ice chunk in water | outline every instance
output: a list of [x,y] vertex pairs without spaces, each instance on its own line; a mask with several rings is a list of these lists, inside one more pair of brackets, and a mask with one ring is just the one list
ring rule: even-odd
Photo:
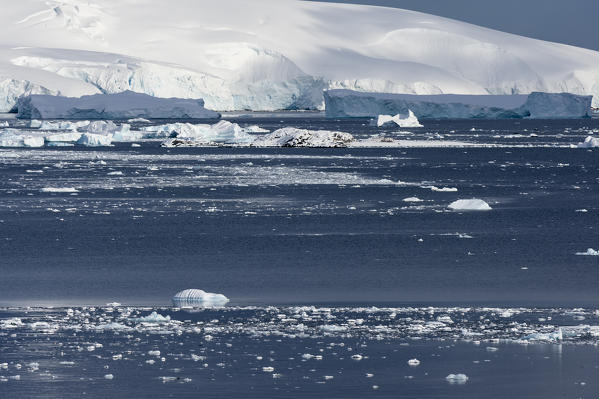
[[465,384],[468,380],[469,379],[467,375],[460,373],[458,374],[449,374],[446,378],[447,381],[451,384]]
[[394,123],[400,127],[423,127],[415,115],[411,110],[408,110],[408,116],[405,118],[403,118],[398,114],[394,116],[388,115],[379,115],[377,119],[377,126],[380,127],[392,123]]
[[480,199],[461,199],[451,203],[448,207],[453,210],[477,211],[486,211],[492,209],[489,204],[484,201]]
[[178,307],[189,307],[223,305],[230,301],[224,294],[219,294],[206,292],[200,289],[187,289],[177,293],[172,299],[174,305]]

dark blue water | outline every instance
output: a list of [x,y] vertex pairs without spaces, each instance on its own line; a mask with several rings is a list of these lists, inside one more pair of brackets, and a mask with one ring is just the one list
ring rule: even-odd
[[[565,148],[281,149],[214,148],[164,149],[148,142],[138,149],[125,145],[100,150],[2,150],[0,176],[0,271],[0,304],[89,304],[116,301],[124,303],[167,304],[174,293],[189,286],[227,294],[235,304],[259,303],[382,302],[550,305],[598,305],[599,258],[574,254],[598,246],[598,158],[595,151]],[[564,125],[599,125],[595,121],[437,122],[447,130],[467,131],[472,125],[486,130],[475,135],[492,135],[491,131],[509,131],[525,124],[527,130],[540,130],[552,123],[549,135],[564,131]],[[447,205],[458,198],[482,198],[492,206],[492,212],[448,212]],[[363,122],[305,121],[306,126],[358,131]],[[74,187],[78,193],[51,193],[39,191],[45,187]],[[457,188],[458,192],[434,192],[428,186]],[[406,197],[418,197],[422,202],[404,203]],[[534,139],[554,144],[552,136]]]
[[[532,342],[526,345],[512,343],[535,331],[552,332],[562,325],[597,324],[599,257],[575,255],[590,248],[599,249],[599,161],[597,150],[567,148],[599,130],[599,121],[428,121],[420,132],[383,131],[390,136],[408,140],[457,140],[472,143],[474,148],[409,148],[351,149],[161,148],[158,142],[145,142],[138,149],[121,143],[112,148],[0,149],[0,307],[0,322],[16,316],[25,324],[0,328],[0,380],[0,397],[197,397],[407,397],[414,398],[595,397],[599,392],[595,331],[582,332],[574,342]],[[530,320],[489,321],[481,328],[478,313],[464,318],[464,324],[445,323],[423,336],[396,323],[418,324],[428,311],[371,320],[367,330],[351,327],[364,315],[320,317],[306,337],[283,327],[290,307],[298,304],[359,307],[435,306],[563,308],[559,322],[551,309]],[[173,294],[188,287],[227,295],[236,311],[213,310],[191,315],[155,307],[169,304]],[[270,129],[286,126],[347,131],[361,137],[380,132],[362,120],[292,119],[236,120]],[[153,308],[135,308],[140,315],[155,310],[176,320],[154,328],[134,323],[110,310],[86,310],[80,307],[114,302]],[[493,209],[485,212],[458,212],[447,209],[452,201],[473,198],[484,199]],[[134,330],[100,332],[95,328],[112,319]],[[470,378],[465,385],[448,384],[445,375],[464,372]],[[90,315],[64,319],[67,309],[48,306],[68,306]],[[151,349],[159,349],[166,361],[149,365]],[[276,305],[266,320],[251,307]],[[329,323],[348,329],[325,334],[319,328]],[[324,350],[321,362],[300,356]],[[202,353],[208,365],[190,358],[190,353]],[[423,362],[417,369],[406,365],[415,356]],[[353,361],[347,347],[366,357]],[[256,328],[278,334],[254,336]],[[31,371],[30,362],[39,362],[39,370]],[[92,351],[85,349],[97,342],[103,345]],[[272,364],[275,370],[264,372],[261,368]],[[21,380],[1,379],[19,374]],[[421,202],[403,201],[416,196]],[[571,309],[585,307],[583,314]]]

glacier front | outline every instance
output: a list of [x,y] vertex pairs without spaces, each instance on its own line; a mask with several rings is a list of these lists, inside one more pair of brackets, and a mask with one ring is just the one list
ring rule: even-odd
[[204,108],[204,100],[198,99],[160,98],[130,91],[113,94],[98,94],[79,97],[66,97],[47,95],[31,95],[18,99],[18,118],[29,119],[37,118],[46,119],[126,119],[140,117],[162,119],[183,119],[187,118],[208,119],[219,119],[221,114]]
[[430,119],[490,119],[523,118],[551,119],[558,118],[585,118],[590,117],[591,111],[592,96],[575,95],[568,93],[548,93],[534,92],[529,95],[419,95],[380,93],[368,93],[345,90],[329,90],[324,93],[326,113],[327,117],[375,117],[382,114],[407,114],[413,111],[417,118]]

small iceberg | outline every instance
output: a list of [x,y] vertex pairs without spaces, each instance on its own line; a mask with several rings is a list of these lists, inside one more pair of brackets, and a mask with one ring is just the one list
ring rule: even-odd
[[461,199],[451,203],[448,207],[453,210],[472,211],[487,211],[492,209],[489,204],[484,201],[480,199]]
[[579,143],[575,146],[578,148],[594,148],[599,147],[599,138],[595,138],[591,136],[587,136],[584,142],[580,143]]
[[445,379],[451,384],[464,384],[468,381],[469,377],[465,374],[460,373],[458,374],[449,374]]
[[586,252],[578,252],[574,255],[585,256],[599,256],[599,250],[595,250],[592,248],[588,248]]
[[388,115],[379,115],[376,123],[378,128],[390,123],[394,123],[400,127],[404,128],[411,127],[424,127],[419,121],[415,115],[411,110],[408,110],[408,117],[405,118],[401,118],[400,113],[394,116]]
[[206,292],[200,289],[185,289],[185,290],[178,292],[172,299],[174,306],[179,307],[194,307],[217,306],[222,306],[229,302],[228,298],[222,294],[219,294]]
[[557,331],[549,333],[537,333],[529,334],[521,339],[528,341],[551,342],[559,342],[563,340],[563,332],[560,327]]
[[168,322],[171,320],[170,316],[163,316],[155,311],[154,311],[149,315],[144,317],[136,318],[132,318],[131,320],[139,323],[143,322],[148,323],[163,323]]

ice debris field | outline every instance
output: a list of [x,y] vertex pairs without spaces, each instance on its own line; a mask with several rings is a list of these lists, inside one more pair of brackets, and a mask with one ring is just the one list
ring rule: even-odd
[[[255,390],[257,395],[264,392],[330,394],[336,397],[350,393],[379,391],[386,396],[400,388],[412,390],[423,386],[447,391],[447,395],[461,395],[453,385],[478,384],[492,385],[500,383],[487,375],[493,370],[500,372],[507,362],[518,371],[531,362],[545,370],[551,357],[561,356],[562,346],[592,348],[599,344],[599,311],[591,309],[552,309],[461,307],[413,307],[231,306],[223,308],[204,308],[134,307],[111,303],[104,306],[58,308],[0,308],[0,336],[5,343],[0,350],[0,391],[25,393],[45,390],[52,386],[67,387],[75,391],[86,389],[94,396],[110,391],[113,396],[125,394],[130,378],[151,389],[147,397],[159,397],[167,392],[188,396],[198,389],[238,395],[245,390]],[[578,381],[584,385],[592,375],[578,375]],[[222,387],[221,379],[237,382],[229,388]],[[461,360],[452,353],[461,352]]]
[[[235,118],[231,121],[223,119],[215,123],[201,123],[175,120],[162,125],[159,120],[149,120],[142,118],[131,118],[119,121],[105,120],[22,120],[8,119],[0,122],[0,147],[65,147],[80,146],[95,147],[110,146],[120,143],[129,143],[137,147],[142,142],[160,142],[161,147],[203,147],[218,146],[241,147],[284,147],[365,148],[490,147],[550,147],[593,148],[599,146],[598,139],[592,135],[599,132],[599,128],[588,127],[575,131],[570,127],[564,127],[563,133],[551,136],[536,128],[530,131],[526,128],[508,132],[497,130],[487,131],[473,127],[465,131],[447,130],[439,121],[431,122],[425,128],[410,110],[405,119],[398,114],[394,116],[382,114],[373,119],[339,120],[325,120],[318,116],[305,126],[307,122],[287,116],[287,122],[296,126],[285,126],[271,116],[261,120],[269,125],[267,129],[255,124],[249,124],[247,118]],[[314,126],[313,121],[318,125],[333,125],[337,130],[329,130]]]

